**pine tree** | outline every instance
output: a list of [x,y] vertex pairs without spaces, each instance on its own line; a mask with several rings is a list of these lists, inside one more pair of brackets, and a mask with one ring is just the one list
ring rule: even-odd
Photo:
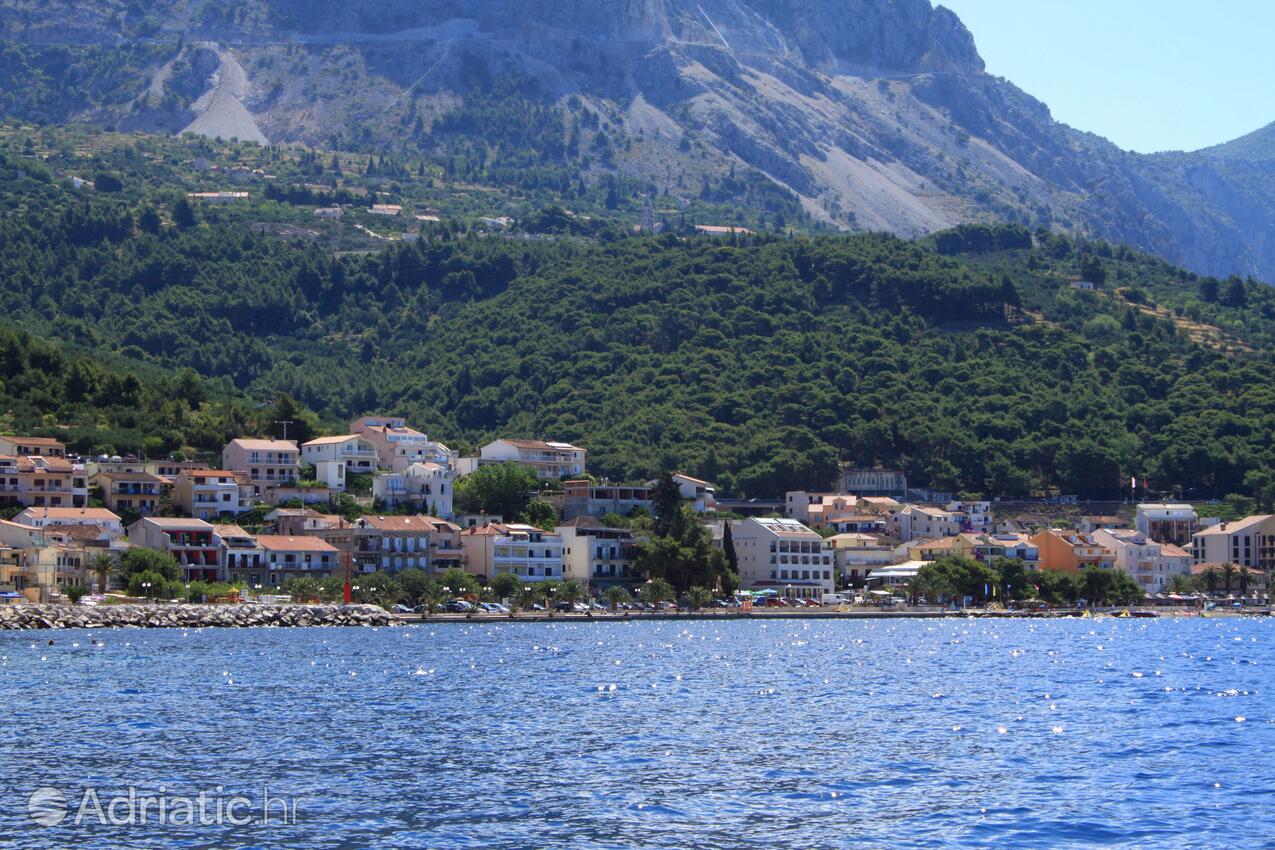
[[724,524],[722,545],[729,569],[732,573],[738,573],[738,557],[733,542],[732,525],[730,520],[725,520]]

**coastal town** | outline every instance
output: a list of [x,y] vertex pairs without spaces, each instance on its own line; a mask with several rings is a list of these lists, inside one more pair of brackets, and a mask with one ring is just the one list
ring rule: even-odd
[[[280,438],[237,437],[226,445],[219,461],[69,456],[63,443],[49,437],[0,436],[0,491],[11,508],[0,526],[0,601],[11,604],[178,598],[195,602],[248,600],[335,601],[338,590],[406,612],[418,610],[417,600],[376,594],[377,586],[407,573],[432,580],[445,594],[432,603],[458,610],[508,611],[502,603],[517,595],[526,609],[558,604],[566,611],[641,599],[658,583],[655,605],[681,602],[651,553],[652,519],[676,510],[725,558],[732,582],[691,589],[689,604],[792,606],[925,603],[957,606],[976,601],[951,589],[922,600],[919,578],[927,565],[960,558],[994,569],[1011,561],[1026,576],[1123,573],[1146,600],[1171,601],[1212,597],[1264,602],[1275,563],[1275,516],[1255,513],[1237,518],[1204,515],[1192,504],[1132,501],[1095,514],[1064,496],[1030,504],[971,499],[909,487],[903,470],[843,468],[835,492],[792,491],[772,500],[719,498],[713,483],[678,472],[654,481],[616,484],[589,475],[587,449],[564,441],[498,438],[466,458],[396,417],[364,416],[351,423],[346,433],[297,442]],[[520,515],[459,511],[456,491],[468,478],[510,468],[520,469],[527,487]],[[980,602],[1032,598],[1033,592],[998,593],[989,587]],[[571,587],[564,602],[546,591],[551,588]],[[154,578],[156,564],[170,564],[170,574]]]

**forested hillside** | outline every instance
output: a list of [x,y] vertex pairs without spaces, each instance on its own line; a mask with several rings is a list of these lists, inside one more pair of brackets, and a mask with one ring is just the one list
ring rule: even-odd
[[[466,446],[500,434],[566,439],[591,448],[591,470],[616,478],[637,478],[674,465],[719,481],[727,492],[757,496],[831,484],[837,461],[904,466],[917,484],[1021,496],[1048,487],[1089,496],[1111,496],[1129,473],[1195,497],[1245,491],[1248,472],[1271,467],[1275,415],[1275,291],[1259,283],[1198,278],[1122,248],[1011,228],[969,227],[920,242],[881,236],[716,239],[679,232],[652,238],[607,231],[603,238],[442,235],[376,252],[336,256],[319,245],[282,242],[228,210],[191,208],[180,195],[73,194],[0,162],[0,301],[10,326],[31,336],[0,339],[4,405],[13,428],[60,434],[80,450],[216,450],[232,434],[268,427],[280,396],[292,395],[334,429],[353,414],[399,412],[444,442]],[[1075,291],[1066,281],[1081,274],[1100,283],[1096,292]]]

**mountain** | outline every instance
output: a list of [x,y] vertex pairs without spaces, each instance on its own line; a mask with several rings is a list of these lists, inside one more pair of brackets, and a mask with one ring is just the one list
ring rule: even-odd
[[195,132],[365,150],[430,152],[460,180],[478,174],[526,181],[529,170],[556,184],[624,177],[635,191],[752,203],[774,216],[785,207],[766,191],[790,192],[815,221],[838,227],[916,236],[975,219],[1020,222],[1133,245],[1204,274],[1275,277],[1275,171],[1269,155],[1274,127],[1223,146],[1193,153],[1137,155],[1053,121],[1047,107],[1005,80],[986,74],[972,36],[952,12],[923,0],[284,0],[126,2],[122,0],[0,0],[0,115],[58,123],[83,121],[133,130]]

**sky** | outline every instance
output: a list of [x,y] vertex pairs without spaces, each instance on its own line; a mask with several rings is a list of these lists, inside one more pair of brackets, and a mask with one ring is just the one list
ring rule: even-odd
[[972,33],[989,73],[1006,78],[1050,107],[1055,118],[1076,128],[1100,134],[1123,148],[1145,153],[1166,150],[1194,150],[1234,139],[1275,121],[1275,0],[965,0],[934,0],[957,13]]

